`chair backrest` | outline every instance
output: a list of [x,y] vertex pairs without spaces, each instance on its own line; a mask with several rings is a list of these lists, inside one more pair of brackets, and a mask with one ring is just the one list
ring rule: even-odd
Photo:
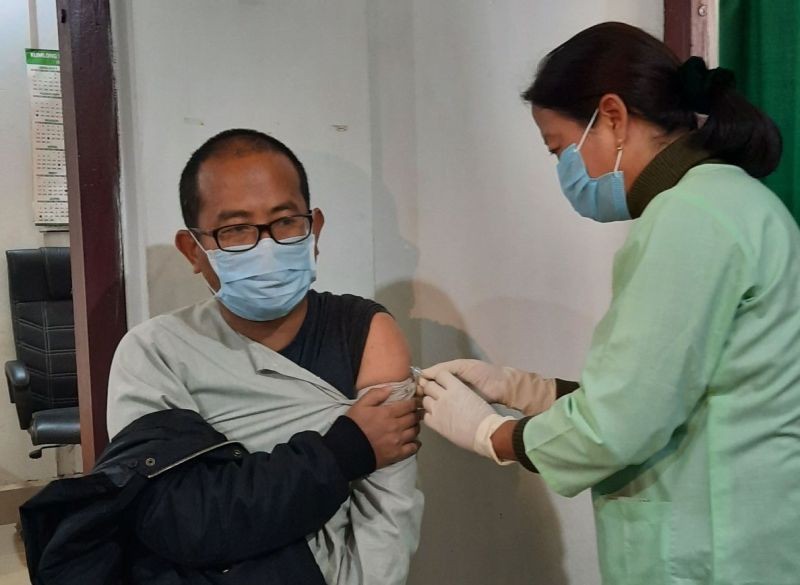
[[12,321],[17,358],[27,366],[30,378],[30,413],[42,410],[78,406],[71,273],[69,247],[44,247],[37,249],[6,250]]

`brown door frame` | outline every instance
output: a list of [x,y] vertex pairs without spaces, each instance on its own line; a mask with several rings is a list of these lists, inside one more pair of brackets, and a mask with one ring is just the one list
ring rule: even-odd
[[710,37],[709,31],[710,21],[709,16],[713,0],[664,0],[664,41],[677,55],[681,60],[685,60],[692,55],[702,56],[708,61]]
[[108,442],[106,427],[107,382],[112,357],[118,342],[127,330],[119,190],[119,146],[112,52],[110,9],[108,0],[57,0],[59,46],[61,53],[61,77],[69,202],[70,236],[82,453],[84,470],[89,470]]

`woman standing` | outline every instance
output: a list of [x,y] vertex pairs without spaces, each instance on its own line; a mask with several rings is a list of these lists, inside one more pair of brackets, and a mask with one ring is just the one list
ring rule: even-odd
[[[732,74],[724,69],[709,70],[696,56],[682,64],[664,44],[633,26],[607,22],[579,33],[546,56],[525,95],[548,150],[558,157],[557,170],[562,189],[579,214],[604,222],[639,218],[614,261],[612,305],[595,332],[580,383],[574,385],[472,360],[458,360],[428,368],[421,383],[426,424],[457,444],[502,462],[515,460],[539,474],[552,489],[568,497],[592,487],[603,583],[640,585],[679,584],[797,585],[800,581],[800,230],[779,199],[756,179],[772,173],[780,158],[782,140],[773,122],[735,91]],[[517,407],[529,416],[517,421],[498,416],[485,400]]]

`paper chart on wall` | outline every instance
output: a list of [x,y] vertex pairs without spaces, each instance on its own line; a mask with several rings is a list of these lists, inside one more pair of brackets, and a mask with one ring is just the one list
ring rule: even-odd
[[60,58],[58,50],[26,49],[26,58],[31,104],[32,143],[33,149],[33,199],[35,224],[43,230],[66,229],[68,222],[68,204],[61,87],[60,82]]

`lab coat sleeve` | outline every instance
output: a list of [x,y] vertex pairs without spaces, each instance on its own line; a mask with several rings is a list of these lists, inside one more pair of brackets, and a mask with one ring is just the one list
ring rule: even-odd
[[578,390],[559,399],[551,409],[530,419],[522,429],[523,450],[549,486],[564,496],[573,496],[625,467],[641,464],[663,448],[706,393],[746,287],[747,257],[732,228],[714,211],[676,194],[657,210],[659,214],[634,227],[626,243],[615,258],[613,296],[609,310],[596,329]]
[[130,423],[149,413],[174,408],[199,412],[199,408],[172,364],[168,355],[170,348],[168,338],[149,322],[133,329],[125,335],[118,346],[113,359],[109,376],[107,404],[107,424],[109,437],[112,438]]

